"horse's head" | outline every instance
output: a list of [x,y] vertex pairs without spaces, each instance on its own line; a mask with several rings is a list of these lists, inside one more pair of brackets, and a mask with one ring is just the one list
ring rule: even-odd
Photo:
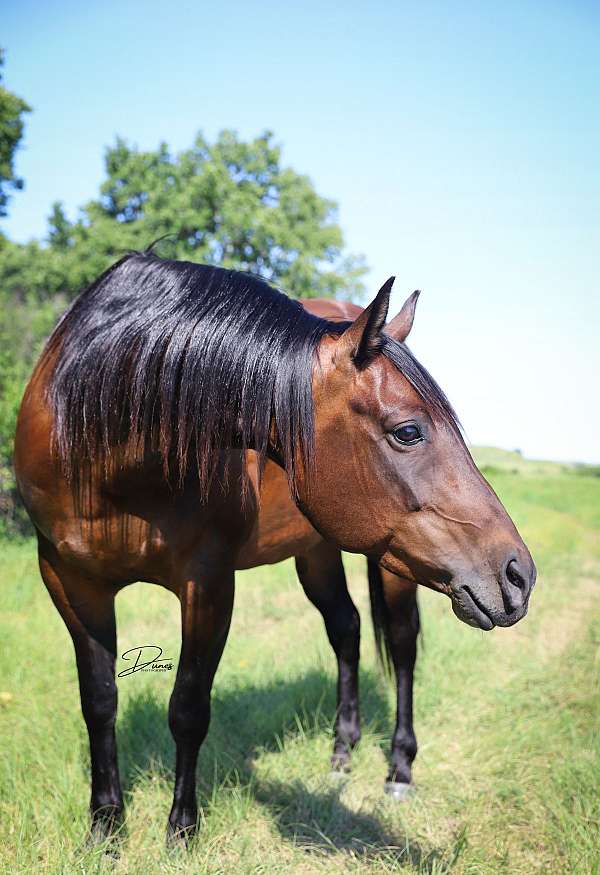
[[512,625],[525,615],[536,572],[532,558],[501,502],[478,470],[464,442],[452,410],[441,390],[403,344],[413,323],[417,292],[407,300],[399,314],[385,327],[392,278],[382,288],[373,302],[337,337],[326,337],[321,343],[314,376],[315,446],[313,463],[300,484],[300,506],[321,533],[349,550],[373,555],[387,570],[450,595],[455,614],[468,624],[484,629]]

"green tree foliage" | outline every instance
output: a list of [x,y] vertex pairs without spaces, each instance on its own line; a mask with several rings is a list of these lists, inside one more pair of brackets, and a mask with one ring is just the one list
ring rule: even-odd
[[[173,156],[164,142],[156,151],[144,152],[132,147],[120,139],[105,153],[106,175],[98,197],[83,206],[77,221],[69,222],[60,204],[54,204],[49,223],[48,246],[42,251],[30,249],[28,269],[13,271],[11,282],[25,279],[41,298],[63,292],[70,298],[121,254],[132,249],[144,249],[160,236],[169,235],[159,250],[168,256],[250,271],[275,282],[293,296],[360,296],[364,266],[361,259],[343,256],[343,235],[336,221],[336,204],[319,196],[308,178],[282,166],[280,152],[269,132],[249,142],[242,142],[233,131],[223,131],[212,145],[200,134],[191,149]],[[41,255],[44,267],[41,275],[36,265]]]
[[0,216],[6,216],[10,188],[19,189],[23,188],[23,180],[15,174],[14,160],[15,154],[22,137],[24,124],[23,119],[24,114],[31,111],[27,103],[19,97],[6,89],[2,84],[2,76],[1,69],[4,64],[4,52],[0,48]]
[[69,301],[112,262],[128,251],[144,249],[165,234],[157,249],[162,255],[250,271],[275,283],[296,297],[360,297],[365,266],[361,258],[344,255],[342,231],[337,223],[336,204],[318,195],[309,179],[282,165],[280,151],[269,131],[246,143],[231,131],[223,131],[212,144],[199,134],[191,148],[175,155],[162,143],[156,151],[141,151],[120,138],[105,154],[106,177],[97,198],[82,206],[75,221],[68,218],[60,202],[52,205],[46,241],[18,245],[0,236],[0,510],[16,525],[10,464],[16,412],[28,374],[53,323]]

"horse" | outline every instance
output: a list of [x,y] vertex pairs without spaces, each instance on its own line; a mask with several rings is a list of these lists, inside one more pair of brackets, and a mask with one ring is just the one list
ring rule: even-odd
[[526,614],[535,576],[534,561],[504,507],[476,467],[463,440],[455,412],[440,388],[404,343],[413,319],[417,293],[413,293],[386,327],[392,276],[361,315],[351,322],[336,322],[315,316],[258,276],[217,267],[166,259],[147,251],[129,253],[117,261],[76,298],[52,332],[26,389],[17,420],[14,462],[20,496],[37,532],[40,574],[71,636],[75,652],[82,710],[90,742],[92,836],[109,837],[122,821],[123,801],[117,762],[115,723],[117,706],[115,596],[124,587],[139,580],[161,585],[176,594],[181,604],[181,653],[167,717],[176,748],[174,796],[167,827],[168,840],[189,840],[197,827],[196,768],[198,752],[209,727],[211,686],[230,628],[238,555],[255,527],[259,507],[246,453],[253,449],[259,477],[269,457],[286,472],[290,493],[303,515],[324,539],[342,549],[364,554],[389,572],[449,596],[456,616],[483,630],[515,624]]
[[[284,470],[268,459],[262,480],[259,512],[254,530],[240,552],[236,568],[250,568],[294,557],[297,574],[306,595],[322,615],[328,638],[336,656],[338,673],[336,713],[331,767],[336,774],[350,770],[351,752],[361,738],[358,675],[360,640],[360,616],[349,594],[340,549],[323,539],[299,511],[290,494]],[[396,717],[391,746],[390,767],[384,785],[385,793],[398,801],[406,799],[411,791],[412,767],[417,751],[417,741],[413,724],[413,680],[420,624],[416,583],[393,574],[367,559],[370,605],[378,659],[385,672],[394,673],[396,688]],[[301,299],[302,305],[312,314],[334,321],[351,321],[363,312],[362,308],[349,302],[329,299]],[[248,451],[247,466],[256,465],[255,453]]]

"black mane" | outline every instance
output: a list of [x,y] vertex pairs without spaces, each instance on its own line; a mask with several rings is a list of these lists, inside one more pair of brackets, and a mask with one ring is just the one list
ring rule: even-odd
[[[220,451],[233,446],[256,449],[262,466],[273,435],[294,492],[299,459],[309,466],[313,441],[312,375],[315,352],[324,335],[341,333],[348,323],[333,323],[309,314],[300,304],[253,275],[206,265],[162,259],[150,253],[131,253],[113,265],[76,299],[54,330],[45,352],[57,361],[49,384],[49,399],[55,415],[54,441],[69,479],[76,481],[82,465],[100,460],[107,466],[115,447],[132,438],[141,441],[145,452],[159,454],[167,476],[181,483],[192,461],[197,469],[203,495],[210,484]],[[398,367],[433,410],[456,424],[456,417],[440,389],[404,345],[386,338],[381,351]]]

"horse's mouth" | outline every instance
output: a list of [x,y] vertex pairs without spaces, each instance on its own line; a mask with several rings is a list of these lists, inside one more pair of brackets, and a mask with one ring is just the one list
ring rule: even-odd
[[452,594],[452,607],[455,614],[458,618],[467,624],[485,631],[489,631],[495,627],[495,624],[487,612],[480,600],[475,596],[470,588],[465,585]]

